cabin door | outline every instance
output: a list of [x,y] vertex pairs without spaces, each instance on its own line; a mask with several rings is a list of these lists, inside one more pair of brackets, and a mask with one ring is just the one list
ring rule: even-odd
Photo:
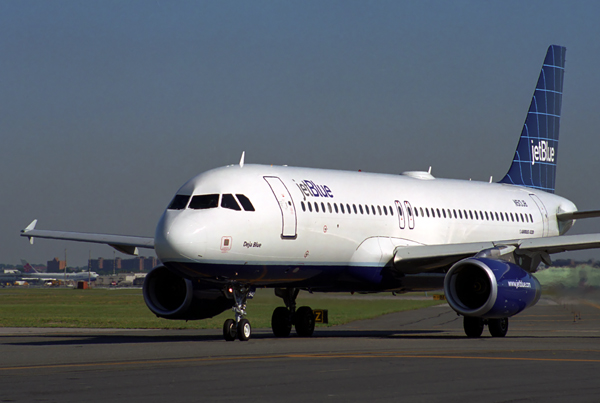
[[276,199],[279,206],[282,218],[282,230],[281,235],[282,239],[296,239],[297,235],[297,220],[295,206],[290,193],[285,185],[280,178],[272,176],[265,176],[264,178],[270,187]]

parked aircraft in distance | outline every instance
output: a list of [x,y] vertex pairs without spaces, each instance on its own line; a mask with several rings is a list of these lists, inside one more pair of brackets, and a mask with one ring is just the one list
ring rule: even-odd
[[63,280],[78,281],[86,281],[90,280],[93,281],[97,280],[98,274],[95,272],[90,272],[84,271],[76,273],[41,273],[37,270],[25,260],[21,260],[24,268],[24,273],[21,274],[21,280],[25,280],[28,281],[32,280],[43,281],[49,281],[54,280],[59,281]]
[[244,153],[239,164],[210,170],[189,180],[177,192],[157,224],[154,238],[37,230],[35,220],[20,235],[30,238],[50,238],[109,244],[124,253],[137,254],[137,248],[154,248],[161,263],[146,276],[143,293],[148,308],[159,317],[184,320],[210,318],[232,307],[236,318],[225,321],[223,331],[225,340],[247,340],[251,335],[251,325],[245,317],[247,301],[257,287],[273,288],[286,305],[274,309],[271,328],[276,337],[287,337],[293,326],[299,336],[312,336],[315,323],[312,308],[295,306],[299,290],[314,292],[405,292],[444,289],[448,304],[464,318],[464,330],[469,337],[480,337],[486,324],[493,337],[507,334],[508,318],[537,303],[541,292],[539,283],[532,274],[542,261],[550,265],[550,253],[600,247],[600,234],[564,236],[576,219],[600,216],[600,211],[578,212],[573,202],[554,194],[559,127],[566,48],[553,45],[548,49],[509,173],[497,183],[433,178],[430,172],[409,171],[400,175],[244,164]]

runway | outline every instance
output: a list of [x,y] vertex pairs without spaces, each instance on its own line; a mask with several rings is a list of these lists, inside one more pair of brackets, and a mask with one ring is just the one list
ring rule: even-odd
[[166,330],[28,329],[0,328],[0,402],[85,402],[272,401],[301,402],[312,401],[354,401],[463,402],[467,401],[504,402],[540,401],[549,402],[597,402],[600,395],[600,303],[576,300],[556,301],[542,299],[538,305],[511,319],[507,338],[490,338],[486,328],[481,339],[467,339],[463,334],[461,318],[445,305],[415,311],[386,315],[382,317],[329,328],[318,328],[312,338],[274,339],[269,329],[253,329],[252,339],[247,342],[225,342],[218,330],[170,331]]

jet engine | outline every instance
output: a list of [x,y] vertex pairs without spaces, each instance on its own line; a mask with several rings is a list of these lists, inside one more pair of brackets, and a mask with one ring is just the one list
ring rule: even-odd
[[168,319],[176,319],[189,320],[210,318],[233,306],[233,300],[226,298],[220,289],[202,287],[200,283],[176,275],[163,265],[158,265],[146,276],[143,287],[143,294],[146,305],[156,316]]
[[461,315],[482,318],[504,318],[512,316],[537,303],[541,295],[541,286],[536,278],[515,264],[501,260],[485,258],[468,258],[455,263],[445,276],[444,287],[446,298],[451,308]]

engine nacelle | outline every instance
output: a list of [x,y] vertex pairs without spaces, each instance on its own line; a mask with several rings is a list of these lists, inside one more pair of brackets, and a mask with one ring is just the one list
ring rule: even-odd
[[444,287],[446,298],[452,309],[464,316],[470,316],[484,318],[503,318],[512,316],[537,303],[541,295],[541,287],[537,279],[517,265],[506,261],[484,258],[468,258],[455,263],[445,276]]
[[175,274],[164,266],[160,265],[156,267],[146,276],[143,287],[143,294],[146,305],[157,316],[168,319],[178,319],[189,320],[210,318],[233,306],[233,300],[226,298],[219,289],[202,287],[198,284]]

